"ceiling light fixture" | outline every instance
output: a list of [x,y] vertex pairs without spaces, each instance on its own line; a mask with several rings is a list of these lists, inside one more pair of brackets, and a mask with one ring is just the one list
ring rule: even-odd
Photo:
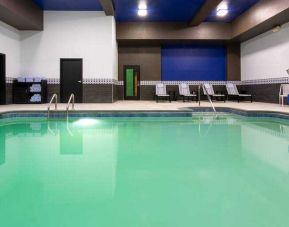
[[147,10],[140,10],[139,8],[138,13],[138,14],[140,17],[144,17],[147,16]]
[[217,10],[217,16],[220,17],[224,17],[228,14],[228,10],[226,9],[221,9]]
[[145,1],[141,1],[140,3],[139,1],[138,10],[138,14],[140,17],[144,17],[147,16],[148,12],[147,7],[147,5]]
[[141,1],[138,6],[138,9],[141,10],[147,10],[147,5],[145,1]]
[[218,6],[216,10],[216,15],[219,17],[225,17],[229,12],[228,8],[228,4],[225,0],[224,2],[221,2]]

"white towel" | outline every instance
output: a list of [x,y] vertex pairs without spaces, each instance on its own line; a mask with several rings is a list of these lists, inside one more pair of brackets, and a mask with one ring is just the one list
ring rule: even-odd
[[40,94],[36,94],[34,95],[30,98],[30,102],[35,102],[33,103],[37,102],[41,102],[41,95]]
[[30,88],[30,92],[41,92],[41,85],[39,84],[33,84]]

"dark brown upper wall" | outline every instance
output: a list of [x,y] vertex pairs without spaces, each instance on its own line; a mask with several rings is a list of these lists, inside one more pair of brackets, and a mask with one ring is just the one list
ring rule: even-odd
[[119,52],[118,56],[119,66],[119,80],[123,81],[123,66],[126,65],[140,65],[140,71],[141,80],[144,81],[159,81],[161,77],[161,50],[160,46],[144,47],[133,47],[127,46],[129,47],[120,47],[118,48]]
[[232,23],[232,39],[243,41],[247,40],[265,32],[271,29],[277,25],[280,25],[289,21],[289,0],[262,0],[251,8],[238,18]]
[[43,11],[40,9],[34,4],[32,0],[0,0],[0,20],[20,30],[43,30]]
[[174,40],[185,41],[187,40],[192,41],[198,41],[202,40],[204,41],[208,40],[213,41],[226,41],[231,39],[231,28],[230,24],[224,23],[202,23],[201,25],[194,27],[188,27],[188,25],[184,23],[168,23],[146,22],[141,23],[131,22],[124,22],[122,23],[117,23],[116,32],[117,30],[117,39],[119,43],[131,41],[132,42],[140,42],[144,40],[148,42],[151,41],[176,41]]

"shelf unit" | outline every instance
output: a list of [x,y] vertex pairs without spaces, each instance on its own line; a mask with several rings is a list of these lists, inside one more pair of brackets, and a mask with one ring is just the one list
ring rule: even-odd
[[[47,103],[47,80],[43,80],[40,82],[19,82],[16,80],[14,80],[13,83],[13,103],[16,104],[38,104]],[[40,84],[41,86],[41,92],[32,92],[30,91],[30,87],[35,84]],[[41,101],[39,102],[30,102],[30,98],[36,94],[40,94],[41,96]]]

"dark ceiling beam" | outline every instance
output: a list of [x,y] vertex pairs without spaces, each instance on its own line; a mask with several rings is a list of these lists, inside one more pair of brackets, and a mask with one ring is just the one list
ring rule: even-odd
[[278,25],[281,25],[289,21],[289,0],[261,0],[255,5],[235,20],[232,24],[232,37],[234,40],[245,41],[258,35],[268,31],[269,30]]
[[206,0],[206,1],[194,17],[189,24],[191,26],[197,26],[201,24],[210,14],[222,1],[223,0]]
[[115,14],[114,6],[112,0],[100,0],[100,4],[101,4],[104,11],[107,17],[108,16],[114,16]]
[[210,23],[202,22],[199,26],[189,27],[184,23],[170,23],[138,22],[117,23],[117,39],[119,43],[134,44],[140,43],[144,44],[149,43],[180,42],[204,41],[213,42],[221,41],[236,42],[241,42],[245,41],[270,30],[276,26],[289,22],[289,0],[261,0],[259,2],[231,23]]
[[139,43],[152,42],[157,43],[162,42],[181,41],[179,42],[204,41],[226,41],[231,39],[231,25],[227,23],[203,23],[196,27],[188,27],[186,23],[173,23],[151,22],[122,22],[117,24],[116,30],[117,32],[117,41],[120,43]]
[[43,11],[36,6],[31,0],[0,0],[0,20],[20,30],[43,30]]

